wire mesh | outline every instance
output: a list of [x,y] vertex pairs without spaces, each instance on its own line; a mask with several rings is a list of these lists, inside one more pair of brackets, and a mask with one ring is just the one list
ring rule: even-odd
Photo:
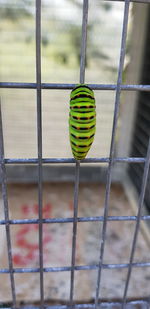
[[[118,70],[118,77],[117,84],[89,84],[91,88],[97,90],[112,90],[116,92],[114,116],[110,152],[109,158],[90,158],[81,160],[81,163],[108,163],[106,190],[105,195],[104,212],[103,216],[91,217],[78,217],[78,202],[79,184],[80,162],[70,158],[43,158],[42,153],[42,121],[41,110],[42,102],[41,93],[42,89],[71,89],[75,86],[74,84],[46,83],[41,83],[41,0],[36,0],[36,83],[26,83],[0,82],[0,88],[29,89],[36,89],[37,97],[37,129],[38,151],[38,158],[23,159],[21,158],[13,159],[4,157],[4,147],[2,123],[1,110],[0,113],[0,165],[1,171],[2,193],[4,208],[4,219],[0,221],[0,225],[4,225],[6,229],[7,247],[9,265],[8,269],[0,269],[0,274],[10,274],[10,278],[12,297],[12,307],[16,309],[16,296],[14,276],[15,273],[39,273],[40,279],[40,308],[44,308],[44,272],[57,272],[70,271],[70,297],[68,305],[46,306],[48,308],[54,309],[61,308],[59,309],[76,308],[104,308],[106,304],[101,299],[101,273],[102,269],[127,269],[127,274],[122,302],[107,302],[108,307],[120,308],[125,309],[126,305],[133,305],[140,304],[148,306],[148,302],[144,300],[130,301],[130,303],[127,299],[130,279],[132,270],[139,267],[150,267],[150,262],[145,263],[139,262],[134,264],[134,256],[138,235],[141,220],[145,221],[150,220],[150,216],[141,214],[148,176],[150,160],[150,141],[148,148],[146,158],[140,157],[137,158],[133,157],[116,158],[114,153],[115,147],[115,138],[120,101],[120,97],[121,91],[150,91],[150,85],[122,85],[122,77],[126,46],[126,39],[127,31],[130,0],[124,0],[124,13],[122,29],[122,38],[120,50],[120,60]],[[45,164],[54,164],[75,163],[74,211],[73,218],[52,218],[42,219],[42,165]],[[36,164],[38,167],[38,198],[39,212],[38,219],[9,220],[9,209],[7,191],[6,164]],[[144,169],[143,178],[139,203],[138,210],[136,216],[108,216],[109,202],[111,186],[112,169],[115,162],[126,163],[144,163]],[[71,266],[59,267],[43,267],[43,224],[49,224],[56,223],[73,223],[72,242],[72,249]],[[35,268],[13,268],[11,241],[10,225],[25,224],[32,224],[39,224],[39,267]],[[135,222],[135,227],[129,261],[129,263],[119,264],[104,264],[103,259],[105,247],[107,224],[108,221],[131,221]],[[102,222],[102,238],[100,232],[99,243],[99,248],[100,252],[99,259],[95,265],[87,265],[79,266],[75,265],[77,226],[78,222]],[[74,304],[74,280],[75,272],[80,270],[97,270],[97,281],[95,295],[95,304]],[[82,34],[81,49],[80,75],[79,79],[80,83],[84,83],[85,75],[86,42],[87,34],[88,12],[88,0],[83,0]],[[150,0],[136,0],[132,2],[150,3]],[[34,308],[32,305],[28,308]]]

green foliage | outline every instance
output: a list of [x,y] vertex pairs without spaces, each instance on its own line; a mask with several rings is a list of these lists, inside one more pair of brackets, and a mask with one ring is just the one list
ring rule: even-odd
[[102,8],[107,11],[110,11],[112,8],[112,4],[107,2],[105,3],[101,3]]
[[72,24],[68,28],[68,32],[70,44],[77,61],[78,64],[80,64],[80,52],[81,36],[81,30],[80,26]]
[[11,2],[6,0],[4,4],[0,6],[0,18],[3,19],[9,19],[13,21],[16,21],[23,17],[28,17],[32,16],[32,12],[33,2],[32,0],[26,0],[18,1],[14,7]]
[[[41,40],[42,44],[42,56],[44,75],[49,77],[48,71],[54,68],[56,73],[59,71],[59,74],[63,76],[62,70],[77,71],[80,64],[81,42],[82,29],[81,25],[82,17],[82,10],[83,0],[66,0],[65,6],[67,7],[67,1],[73,4],[72,6],[68,6],[68,10],[72,11],[72,7],[74,11],[73,16],[65,16],[65,12],[58,9],[51,0],[49,5],[53,8],[50,11],[48,4],[43,0],[42,23],[42,36]],[[1,22],[0,30],[2,31],[1,44],[1,68],[2,76],[6,76],[5,80],[10,73],[14,76],[18,73],[18,80],[24,76],[28,70],[28,74],[33,80],[34,76],[35,39],[35,1],[31,0],[15,0],[16,7],[12,7],[11,0],[5,0],[10,5],[7,5],[7,11]],[[112,56],[103,40],[104,34],[101,35],[101,15],[97,14],[97,9],[91,1],[89,13],[87,40],[86,65],[88,71],[94,69],[94,76],[99,66],[100,70],[106,70],[110,74],[114,73],[114,69],[111,65],[110,56]],[[101,6],[100,11],[106,15],[106,7],[96,1],[98,8]],[[23,65],[19,67],[17,66],[18,60]],[[0,14],[3,15],[1,9]],[[67,78],[69,79],[69,74]]]
[[44,47],[48,46],[49,42],[49,39],[47,34],[43,34],[41,39],[42,43],[42,44]]

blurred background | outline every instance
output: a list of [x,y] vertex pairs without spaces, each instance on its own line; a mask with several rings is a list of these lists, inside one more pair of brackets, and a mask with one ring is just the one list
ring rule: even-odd
[[[42,0],[42,83],[79,83],[82,12],[82,0]],[[0,0],[0,82],[35,82],[36,78],[35,47],[35,0]],[[115,1],[108,1],[90,0],[89,5],[85,83],[98,84],[116,84],[120,52],[121,36],[123,17],[124,3]],[[36,90],[22,89],[9,89],[1,88],[1,97],[4,137],[5,158],[37,158],[37,133]],[[115,155],[119,157],[145,157],[150,133],[150,115],[149,92],[143,91],[122,91],[116,139]],[[132,3],[130,9],[123,79],[123,84],[150,84],[150,31],[150,8],[148,4]],[[69,98],[70,91],[63,90],[42,90],[43,158],[72,158],[68,132]],[[73,209],[73,195],[74,165],[69,164],[61,166],[43,166],[43,177],[44,181],[43,192],[44,196],[43,213],[44,217],[71,217]],[[37,166],[7,165],[8,193],[11,219],[33,218],[37,215]],[[133,164],[117,163],[113,169],[113,181],[110,206],[110,215],[135,215],[137,211],[138,198],[140,193],[144,164]],[[81,166],[80,216],[103,215],[103,209],[107,164],[88,164]],[[95,91],[97,116],[97,128],[94,142],[87,157],[109,157],[115,97],[115,91]],[[38,249],[37,228],[33,224],[29,229],[24,224],[25,228],[13,226],[11,230],[13,239],[13,262],[16,267],[34,267],[38,265]],[[70,264],[71,226],[65,228],[60,225],[54,228],[45,226],[45,256],[49,256],[44,261],[46,266],[62,266]],[[133,227],[133,223],[123,222],[120,226],[115,222],[110,222],[108,230],[105,262],[127,263],[129,257]],[[99,249],[99,229],[97,223],[84,223],[79,227],[77,264],[91,264],[97,262]],[[61,274],[55,277],[50,274],[45,274],[45,291],[46,299],[68,299],[69,285]],[[19,301],[39,301],[37,273],[30,277],[29,287],[26,280],[16,275],[17,295]],[[105,274],[103,279],[102,294],[103,298],[122,298],[126,270],[120,271],[115,273],[116,282],[112,273],[113,282]],[[136,298],[138,290],[138,297],[147,297],[149,292],[147,282],[149,278],[146,267],[144,272],[137,271],[134,275],[131,282],[129,298]],[[143,222],[141,226],[139,241],[137,246],[136,261],[149,261],[149,227]],[[76,291],[76,299],[84,301],[84,295],[88,295],[87,300],[94,298],[96,272],[92,271],[91,279],[84,289]],[[148,214],[150,207],[149,175],[143,214]],[[7,280],[0,296],[3,301],[11,300],[10,293]],[[90,278],[88,273],[84,272],[84,277],[79,271],[76,280],[76,288]],[[7,267],[6,249],[0,251],[2,267]],[[62,260],[60,258],[60,247],[62,248],[62,235],[64,235],[64,242],[67,243]],[[4,227],[0,226],[2,232],[1,237],[5,246]],[[36,244],[33,248],[29,242],[30,236]],[[118,235],[118,230],[122,230],[122,235]],[[18,236],[22,232],[22,241]]]
[[[79,83],[80,52],[82,13],[82,0],[62,0],[50,1],[42,0],[42,83]],[[0,0],[0,32],[1,38],[0,61],[0,82],[35,82],[35,2],[31,0],[14,1]],[[123,13],[123,3],[119,2],[94,0],[89,2],[86,68],[85,83],[115,84],[117,80]],[[1,89],[1,96],[4,134],[5,154],[6,158],[28,158],[37,157],[37,130],[36,107],[36,91],[29,89]],[[149,100],[149,92],[129,91],[123,91],[121,95],[121,104],[116,139],[116,156],[145,156],[150,133]],[[149,4],[133,3],[130,8],[125,62],[123,76],[123,82],[127,84],[149,84],[149,72],[150,68],[149,57]],[[72,157],[68,135],[69,91],[63,90],[42,90],[43,157],[57,158]],[[108,157],[110,145],[115,95],[115,91],[95,91],[97,114],[97,128],[94,142],[87,157]],[[143,166],[132,164],[129,169],[131,178],[139,191],[140,189]],[[8,176],[13,180],[17,172],[16,179],[22,180],[22,169],[9,167]],[[123,176],[128,169],[127,165],[121,164],[114,171],[114,179],[118,179]],[[29,170],[27,166],[23,171],[26,179],[35,181],[34,170],[29,174]],[[52,173],[51,181],[55,177],[61,179],[60,166],[57,172]],[[104,180],[103,170],[99,164],[98,177]],[[150,198],[147,191],[147,205],[149,208]],[[67,179],[71,178],[72,172],[66,171],[66,175],[70,173]],[[97,179],[97,174],[93,174],[93,178]],[[45,177],[49,180],[50,174]]]
[[[82,14],[82,1],[65,0],[47,1],[42,1],[42,82],[57,83],[79,83],[80,51]],[[35,2],[31,0],[17,1],[1,0],[1,49],[0,53],[1,75],[0,77],[1,81],[21,82],[35,82]],[[86,69],[85,83],[116,83],[120,43],[123,12],[123,3],[117,3],[94,1],[90,1],[89,12]],[[35,97],[36,93],[34,90],[18,90],[2,90],[2,96],[5,142],[5,153],[7,157],[37,157],[36,131],[36,101]],[[68,135],[68,125],[69,91],[42,90],[43,126],[43,157],[70,157],[71,153]],[[110,143],[114,102],[114,92],[109,91],[97,92],[96,91],[97,113],[97,131],[95,141],[92,148],[89,153],[89,156],[108,156]]]

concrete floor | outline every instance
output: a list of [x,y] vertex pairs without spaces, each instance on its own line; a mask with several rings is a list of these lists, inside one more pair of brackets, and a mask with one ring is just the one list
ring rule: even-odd
[[[71,256],[72,228],[72,223],[54,223],[52,224],[44,224],[43,233],[44,267],[49,267],[70,266]],[[11,231],[13,254],[13,263],[15,268],[21,267],[26,268],[39,266],[38,243],[38,226],[34,224],[29,225],[11,225]],[[128,263],[135,223],[131,221],[119,222],[113,221],[109,221],[107,227],[107,233],[104,258],[104,263]],[[72,217],[73,213],[73,184],[65,183],[51,184],[44,184],[43,191],[43,218],[68,217]],[[102,223],[96,222],[78,222],[77,239],[76,265],[90,265],[97,264],[99,255],[99,237],[101,234]],[[38,218],[37,199],[37,186],[33,185],[8,185],[10,219]],[[81,184],[79,195],[79,207],[78,216],[96,216],[103,215],[103,206],[104,202],[105,186],[100,184]],[[44,273],[44,278],[45,300],[60,300],[67,301],[69,298],[70,276],[70,272],[56,272],[52,273]],[[111,270],[105,269],[102,272],[102,282],[100,294],[103,299],[121,299],[122,297],[127,271],[126,267],[125,269],[115,269]],[[15,274],[16,292],[18,301],[27,301],[31,302],[39,300],[39,274],[34,273],[30,274]],[[97,270],[82,270],[75,273],[75,296],[76,301],[89,301],[93,299],[95,295],[95,291],[97,274]],[[131,276],[131,280],[128,293],[130,299],[149,297],[149,292],[150,268],[134,268]],[[109,210],[109,215],[114,216],[118,216],[135,215],[127,198],[121,186],[113,184],[111,192]],[[149,245],[145,239],[141,229],[140,231],[134,261],[135,262],[146,262],[150,261],[150,251]],[[5,227],[0,225],[0,268],[8,268],[6,246]],[[6,273],[0,276],[0,298],[3,302],[11,300],[9,277]],[[3,218],[2,212],[0,217]]]

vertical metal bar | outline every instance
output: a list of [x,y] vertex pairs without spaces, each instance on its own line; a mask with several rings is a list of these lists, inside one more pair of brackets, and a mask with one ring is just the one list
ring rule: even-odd
[[73,305],[74,289],[74,283],[75,265],[76,247],[76,243],[77,229],[77,225],[78,207],[78,202],[79,184],[80,167],[80,163],[78,160],[76,163],[75,186],[74,191],[74,210],[73,223],[73,227],[72,244],[72,249],[71,266],[71,273],[70,290],[70,304]]
[[5,226],[6,232],[7,247],[8,259],[10,276],[11,290],[12,294],[13,308],[17,307],[16,306],[16,300],[15,283],[13,269],[12,253],[11,238],[10,234],[9,215],[9,210],[8,201],[7,188],[6,169],[4,159],[4,148],[3,133],[2,120],[1,105],[1,101],[0,104],[0,162],[1,160],[0,167],[1,176],[2,186],[2,194],[4,209]]
[[112,133],[110,151],[109,159],[110,158],[107,174],[106,190],[105,194],[104,209],[104,220],[102,230],[102,236],[100,242],[100,249],[99,266],[97,280],[96,288],[95,305],[96,309],[98,306],[98,302],[100,290],[101,277],[103,260],[105,244],[106,237],[107,221],[109,205],[109,201],[111,185],[112,171],[113,165],[113,161],[115,149],[115,137],[117,125],[117,121],[119,112],[120,98],[121,90],[122,76],[124,63],[125,53],[126,40],[127,32],[128,20],[129,10],[129,6],[130,0],[125,0],[124,13],[123,21],[122,34],[119,65],[118,74],[116,93],[115,102],[115,104]]
[[88,0],[84,0],[83,3],[83,9],[82,26],[82,36],[81,47],[81,51],[80,68],[80,83],[84,83],[85,77],[85,70],[86,54],[87,38],[87,31],[88,15]]
[[[70,305],[73,306],[74,291],[74,287],[75,267],[76,247],[77,227],[78,205],[79,184],[80,168],[80,162],[78,159],[76,163],[75,179],[74,198],[74,207],[73,226],[72,244],[72,248],[71,267],[71,271],[70,290]],[[81,51],[80,70],[80,83],[84,83],[85,77],[85,66],[86,52],[87,32],[88,12],[88,0],[83,0],[83,8],[82,27],[82,34]]]
[[40,275],[40,300],[41,308],[44,308],[44,289],[43,270],[43,234],[42,213],[42,204],[43,200],[42,191],[42,113],[41,100],[42,102],[41,93],[41,0],[36,0],[36,72],[37,94],[37,132],[38,154],[38,194],[39,216],[39,253]]
[[125,309],[127,294],[128,288],[132,270],[132,265],[134,257],[135,251],[138,235],[140,224],[141,218],[142,208],[144,201],[145,192],[148,178],[150,161],[150,138],[149,141],[146,160],[145,164],[142,182],[141,193],[139,199],[139,204],[137,217],[133,239],[131,251],[130,255],[129,264],[127,275],[124,292],[123,300],[122,309]]

